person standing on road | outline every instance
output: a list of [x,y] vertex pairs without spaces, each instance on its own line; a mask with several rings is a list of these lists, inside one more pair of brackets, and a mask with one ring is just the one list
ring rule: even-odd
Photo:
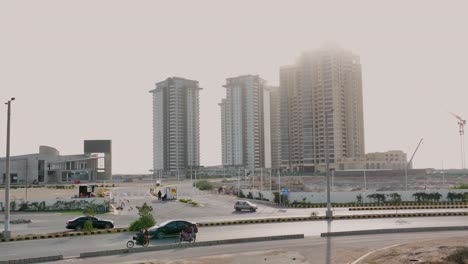
[[161,201],[161,198],[162,194],[160,190],[158,190],[157,196],[159,201],[160,199]]

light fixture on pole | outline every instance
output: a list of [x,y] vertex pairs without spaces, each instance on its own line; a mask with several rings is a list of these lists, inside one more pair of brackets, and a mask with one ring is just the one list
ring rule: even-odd
[[333,216],[333,212],[331,210],[330,189],[330,172],[329,151],[329,141],[328,136],[329,138],[328,127],[328,115],[329,113],[333,113],[333,109],[332,109],[328,111],[325,111],[325,138],[326,136],[325,144],[326,144],[325,148],[326,162],[327,192],[327,205],[326,218],[330,220],[331,220]]
[[9,196],[10,188],[10,126],[11,106],[11,102],[16,99],[15,98],[11,98],[8,102],[4,103],[8,105],[7,116],[7,133],[6,152],[5,175],[5,206],[5,215],[4,228],[3,237],[5,238],[9,238],[11,234],[10,229],[9,231],[10,219],[10,194]]

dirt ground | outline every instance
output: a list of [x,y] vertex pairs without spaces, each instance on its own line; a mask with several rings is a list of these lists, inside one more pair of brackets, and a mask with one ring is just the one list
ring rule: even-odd
[[[434,240],[429,240],[406,244],[401,245],[378,251],[370,255],[359,262],[359,264],[374,264],[381,263],[390,264],[413,263],[438,264],[449,263],[451,262],[446,261],[446,257],[462,247],[468,247],[468,238],[453,237],[455,238],[442,238]],[[468,264],[468,259],[464,261]]]
[[[358,262],[358,264],[398,264],[413,263],[436,264],[451,264],[444,259],[457,249],[468,245],[468,238],[443,238],[435,240],[429,240],[397,246],[375,252]],[[325,263],[323,259],[319,259],[308,253],[306,249],[299,248],[296,250],[275,250],[248,252],[236,254],[227,254],[193,258],[188,259],[168,260],[141,262],[136,261],[132,263],[147,264],[216,264],[220,263],[227,264],[258,264],[262,263],[275,264],[308,264]],[[350,264],[366,253],[365,250],[355,250],[347,249],[334,253],[329,263],[338,264]]]

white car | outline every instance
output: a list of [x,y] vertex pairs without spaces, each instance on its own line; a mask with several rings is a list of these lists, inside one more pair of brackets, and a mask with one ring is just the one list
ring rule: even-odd
[[250,202],[251,201],[246,201],[240,200],[235,202],[234,208],[236,211],[247,210],[254,212],[258,209],[258,207],[257,205]]

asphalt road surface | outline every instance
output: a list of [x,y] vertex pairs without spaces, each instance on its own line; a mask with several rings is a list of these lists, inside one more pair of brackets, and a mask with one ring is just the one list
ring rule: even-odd
[[71,263],[88,264],[122,263],[129,264],[137,263],[172,264],[204,264],[221,263],[258,264],[262,263],[275,264],[282,264],[307,263],[314,264],[351,263],[367,253],[389,246],[431,239],[446,237],[468,236],[468,231],[451,231],[449,232],[434,232],[395,234],[354,236],[329,238],[309,237],[304,239],[248,243],[194,248],[179,248],[170,250],[93,258],[85,259],[74,258],[53,262],[59,264]]
[[[125,243],[133,235],[130,233],[118,233],[118,234],[52,239],[0,243],[0,260],[6,260],[15,259],[19,256],[22,258],[54,255],[75,256],[82,252],[86,252],[113,249],[118,249],[125,248]],[[327,231],[327,221],[309,221],[304,222],[274,223],[230,226],[208,227],[200,228],[197,237],[198,241],[202,241],[279,235],[294,234],[305,234],[306,237],[317,237],[323,232]],[[466,225],[467,217],[422,217],[424,218],[386,219],[370,219],[348,220],[340,220],[332,221],[330,231],[343,231],[372,229],[395,228],[425,227],[440,226],[455,226]],[[174,239],[169,238],[161,240],[152,240],[151,245],[161,244],[174,243]]]

